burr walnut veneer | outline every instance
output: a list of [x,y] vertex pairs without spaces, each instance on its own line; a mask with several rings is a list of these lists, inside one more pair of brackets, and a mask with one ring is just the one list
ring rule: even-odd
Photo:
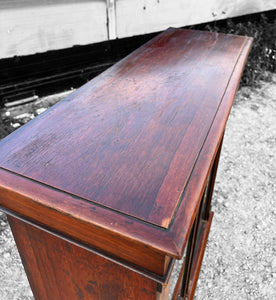
[[1,141],[0,146],[0,206],[7,214],[35,299],[167,299],[175,260],[185,256],[173,298],[192,298],[195,288],[213,214],[210,210],[210,203],[225,126],[251,44],[252,38],[231,35],[178,29],[168,29],[48,110]]

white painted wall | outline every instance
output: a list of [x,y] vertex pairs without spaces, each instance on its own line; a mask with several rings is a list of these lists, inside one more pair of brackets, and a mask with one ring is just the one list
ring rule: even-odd
[[21,0],[11,1],[15,5],[7,4],[8,0],[0,0],[0,58],[32,54],[45,51],[70,47],[74,45],[82,45],[99,42],[108,39],[107,29],[106,25],[107,19],[106,4],[105,0],[79,1],[59,1],[35,0],[29,1]]
[[132,35],[143,34],[156,31],[164,30],[170,26],[175,27],[198,24],[211,21],[249,14],[276,8],[276,0],[204,0],[117,0],[116,3],[116,33],[119,38]]
[[169,27],[178,27],[195,24],[269,10],[276,9],[276,0],[159,0],[0,0],[0,59],[17,55],[26,55],[53,50],[94,43],[110,39],[121,38],[164,30]]

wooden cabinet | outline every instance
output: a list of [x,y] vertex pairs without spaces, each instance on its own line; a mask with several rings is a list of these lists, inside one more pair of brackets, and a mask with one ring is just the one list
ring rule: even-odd
[[180,294],[192,299],[213,215],[210,211],[211,198],[223,135],[226,123],[252,40],[246,37],[179,29],[168,29],[118,63],[42,114],[1,141],[0,156],[0,205],[9,216],[9,221],[27,274],[35,297],[41,299],[167,299],[171,274],[175,261],[182,258],[185,250],[186,256],[181,273],[184,277],[184,284],[179,280],[176,287],[175,298]]

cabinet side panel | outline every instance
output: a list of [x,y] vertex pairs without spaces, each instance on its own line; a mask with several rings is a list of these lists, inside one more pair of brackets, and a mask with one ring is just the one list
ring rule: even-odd
[[104,300],[121,299],[138,299],[149,300],[156,299],[157,284],[151,280],[97,255],[25,223],[21,221],[9,216],[8,219],[26,272],[34,295],[36,299],[44,300],[53,299],[100,299]]

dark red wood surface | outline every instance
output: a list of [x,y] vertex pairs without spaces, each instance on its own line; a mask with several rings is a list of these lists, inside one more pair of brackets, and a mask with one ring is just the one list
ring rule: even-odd
[[243,37],[229,36],[219,34],[177,30],[169,30],[144,47],[94,80],[24,128],[14,136],[7,138],[1,152],[1,166],[7,169],[51,186],[159,226],[168,227],[213,120],[245,41]]
[[156,300],[157,290],[157,283],[106,259],[45,232],[14,218],[10,217],[8,219],[28,277],[35,299],[44,300],[75,300],[79,299],[110,300],[135,300],[139,299],[148,300]]
[[[187,30],[169,29],[47,111],[0,142],[0,205],[30,220],[68,237],[132,262],[161,275],[165,273],[166,255],[179,258],[183,253],[187,238],[212,164],[220,143],[235,94],[252,41],[251,38]],[[159,267],[151,268],[145,261],[145,256],[151,257]]]

